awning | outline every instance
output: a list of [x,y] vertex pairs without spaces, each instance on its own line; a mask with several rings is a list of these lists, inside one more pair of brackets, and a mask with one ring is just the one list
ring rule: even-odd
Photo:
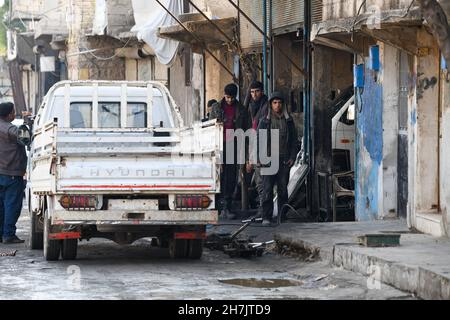
[[158,34],[159,37],[176,40],[182,42],[188,43],[195,47],[201,47],[207,43],[209,49],[216,49],[222,47],[225,43],[229,42],[227,38],[213,25],[213,23],[225,33],[230,39],[234,39],[234,32],[237,22],[237,18],[229,17],[231,18],[216,19],[211,22],[207,20],[193,21],[188,21],[183,23],[187,29],[195,35],[195,37],[178,24],[160,28]]

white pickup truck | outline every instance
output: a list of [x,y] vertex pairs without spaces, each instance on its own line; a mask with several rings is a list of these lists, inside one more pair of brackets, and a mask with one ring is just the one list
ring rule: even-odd
[[98,237],[106,238],[121,244],[130,244],[139,238],[148,237],[156,239],[155,244],[169,248],[170,257],[199,259],[202,254],[202,242],[205,237],[206,224],[217,224],[218,214],[215,208],[215,196],[220,190],[220,156],[222,148],[223,126],[214,120],[197,124],[189,128],[184,126],[179,110],[165,86],[157,82],[63,81],[52,87],[44,99],[34,122],[29,169],[29,186],[27,193],[31,217],[31,249],[43,249],[46,260],[58,260],[60,256],[65,260],[76,259],[78,241]]

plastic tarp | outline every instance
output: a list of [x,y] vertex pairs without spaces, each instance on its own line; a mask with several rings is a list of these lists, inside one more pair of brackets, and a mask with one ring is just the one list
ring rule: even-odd
[[[174,59],[178,49],[179,42],[174,40],[159,38],[157,34],[159,28],[178,24],[155,0],[132,0],[133,11],[136,25],[132,28],[131,32],[137,32],[137,38],[148,44],[154,51],[160,63],[167,65],[171,64]],[[182,0],[159,0],[174,16],[178,17],[182,12]]]

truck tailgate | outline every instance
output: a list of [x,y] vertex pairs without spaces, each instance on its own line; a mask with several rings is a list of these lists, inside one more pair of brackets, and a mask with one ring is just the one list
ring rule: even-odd
[[220,153],[220,131],[216,125],[207,125],[185,130],[165,129],[157,132],[145,130],[124,129],[100,131],[84,131],[69,129],[59,129],[57,133],[56,146],[57,154],[61,157],[61,161],[57,165],[57,176],[56,187],[57,191],[83,190],[88,191],[104,190],[115,191],[147,191],[152,193],[162,191],[204,191],[215,192],[218,187],[217,170],[217,158]]
[[174,190],[183,191],[194,190],[216,192],[216,183],[215,160],[211,158],[185,159],[172,159],[170,155],[162,156],[140,155],[136,156],[106,157],[100,156],[92,157],[66,156],[57,167],[57,178],[56,188],[58,192],[77,191],[146,191],[153,192]]
[[57,124],[50,123],[36,134],[32,174],[37,179],[40,175],[41,182],[34,188],[36,192],[66,192],[70,191],[101,192],[134,192],[157,193],[163,191],[189,192],[196,191],[212,193],[220,192],[220,170],[219,161],[222,148],[223,127],[214,121],[198,124],[191,128],[159,129],[78,129],[58,128]]

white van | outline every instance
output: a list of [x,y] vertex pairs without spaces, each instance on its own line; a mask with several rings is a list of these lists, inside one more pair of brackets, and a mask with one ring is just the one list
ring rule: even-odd
[[350,162],[349,166],[350,170],[354,170],[355,162],[355,96],[352,96],[336,114],[332,119],[332,150],[344,150],[348,151],[350,157]]

